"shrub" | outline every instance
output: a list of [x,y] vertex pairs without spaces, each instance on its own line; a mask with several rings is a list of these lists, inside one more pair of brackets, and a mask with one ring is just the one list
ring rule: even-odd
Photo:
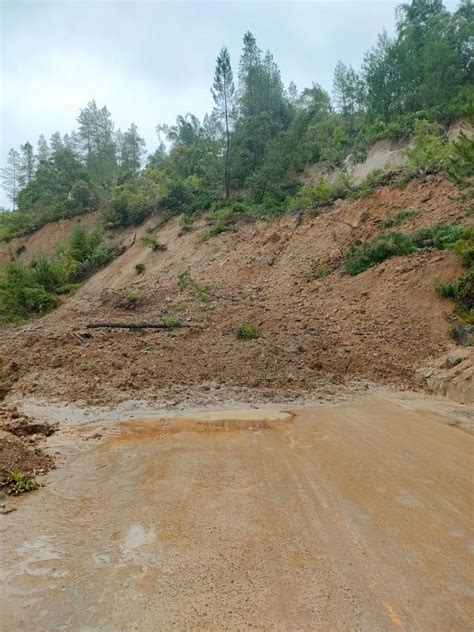
[[432,124],[425,120],[416,120],[414,133],[413,137],[414,145],[406,150],[407,159],[406,168],[407,172],[411,174],[426,173],[434,172],[443,168],[447,161],[451,152],[451,148],[446,138],[441,136],[442,128],[436,124]]
[[255,325],[247,323],[239,323],[234,329],[234,333],[238,339],[256,339],[260,337],[260,333],[259,328]]
[[180,328],[182,325],[180,321],[175,316],[169,315],[170,316],[165,316],[163,320],[164,324],[167,329],[173,329]]
[[391,257],[411,254],[416,248],[409,237],[399,232],[391,232],[386,235],[382,235],[371,242],[358,246],[350,251],[348,255],[345,268],[350,275],[357,275],[368,268],[377,264]]
[[167,246],[159,241],[155,236],[147,234],[141,237],[141,241],[143,245],[150,247],[154,251],[167,251]]
[[325,266],[321,266],[312,270],[309,275],[309,279],[312,280],[323,278],[327,276],[331,273],[331,269],[329,267]]
[[189,272],[185,271],[185,272],[178,274],[178,284],[179,288],[183,291],[188,290],[203,302],[210,302],[210,292],[211,286],[207,284],[200,284],[191,276]]
[[369,173],[365,179],[351,191],[350,196],[353,199],[359,199],[368,195],[380,186],[389,182],[393,177],[395,172],[392,169],[389,168],[385,169],[377,169]]
[[141,275],[145,270],[145,265],[142,263],[137,263],[135,266],[135,274],[137,275]]
[[16,469],[11,472],[9,478],[6,483],[5,487],[5,491],[7,494],[16,496],[20,494],[24,493],[38,489],[39,485],[35,480],[28,476],[20,470]]
[[469,311],[474,309],[474,268],[472,268],[465,272],[457,281],[446,283],[438,283],[435,287],[436,292],[440,297],[453,299],[456,303],[458,307]]
[[321,207],[331,203],[336,197],[333,187],[329,181],[325,178],[321,177],[318,183],[312,186],[304,186],[297,195],[294,201],[293,206],[294,210],[300,210],[307,213],[312,213]]
[[417,210],[413,208],[407,208],[391,216],[384,220],[379,221],[377,225],[381,228],[391,228],[402,224],[405,220],[410,218],[417,214]]

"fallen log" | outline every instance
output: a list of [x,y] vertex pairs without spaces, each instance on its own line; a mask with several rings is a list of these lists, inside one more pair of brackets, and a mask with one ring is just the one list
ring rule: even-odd
[[171,330],[180,328],[193,327],[193,325],[182,324],[178,327],[174,327],[167,325],[163,322],[164,323],[154,323],[146,322],[136,323],[114,322],[106,323],[99,322],[101,323],[90,323],[85,326],[89,329],[102,328],[111,328],[134,329],[167,329]]

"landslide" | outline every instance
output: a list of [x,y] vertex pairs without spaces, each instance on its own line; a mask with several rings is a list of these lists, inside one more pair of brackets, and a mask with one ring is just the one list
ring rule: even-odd
[[[192,231],[182,234],[178,217],[154,233],[168,250],[154,252],[139,240],[153,220],[128,232],[130,247],[46,317],[23,326],[5,330],[0,334],[2,394],[14,399],[20,396],[111,404],[123,399],[160,398],[165,391],[177,402],[189,388],[218,389],[222,387],[255,389],[271,397],[310,391],[327,382],[335,385],[355,379],[418,389],[425,385],[418,367],[452,348],[449,318],[454,308],[451,301],[436,296],[434,282],[455,280],[463,271],[460,259],[449,251],[423,250],[406,257],[394,257],[352,278],[343,271],[343,258],[350,247],[384,232],[377,223],[410,206],[418,211],[395,230],[406,232],[438,223],[468,223],[467,204],[459,201],[456,189],[440,175],[431,175],[411,181],[404,190],[388,185],[360,200],[345,200],[320,210],[318,217],[287,215],[269,223],[236,219],[235,230],[201,241],[204,219]],[[171,314],[188,327],[169,330],[85,330],[92,321],[158,322]],[[257,325],[262,335],[256,340],[239,340],[232,331],[240,321]],[[185,271],[200,286],[211,285],[208,300],[194,288],[180,289],[177,277]],[[312,278],[311,272],[324,266],[332,271],[326,278]],[[135,273],[137,263],[145,266],[142,274]],[[120,239],[126,241],[128,235],[121,231]]]

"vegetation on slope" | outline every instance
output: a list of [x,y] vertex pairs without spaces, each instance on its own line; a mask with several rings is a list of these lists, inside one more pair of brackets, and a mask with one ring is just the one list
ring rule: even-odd
[[[79,113],[77,129],[69,134],[54,133],[49,142],[42,136],[35,151],[30,141],[11,151],[2,177],[15,210],[0,216],[0,238],[6,239],[32,231],[51,220],[100,209],[106,224],[117,226],[138,224],[150,214],[159,211],[164,218],[183,212],[191,219],[196,212],[211,211],[216,223],[209,231],[208,237],[228,229],[226,218],[236,210],[267,218],[291,209],[311,211],[344,195],[363,196],[389,176],[378,172],[356,189],[344,177],[334,185],[322,179],[315,187],[301,187],[298,175],[308,163],[319,163],[326,167],[341,167],[350,155],[355,161],[364,157],[370,144],[381,138],[402,138],[414,134],[415,146],[409,152],[406,177],[441,168],[450,158],[452,148],[446,138],[446,127],[472,98],[472,58],[469,43],[473,35],[474,14],[471,0],[462,0],[454,13],[447,12],[440,0],[414,0],[399,7],[396,36],[380,35],[374,47],[367,52],[359,72],[339,62],[335,68],[333,99],[317,84],[299,91],[293,83],[285,87],[271,52],[260,50],[253,35],[246,32],[235,81],[227,48],[219,52],[212,89],[215,108],[201,121],[191,113],[178,116],[175,126],[158,125],[159,148],[145,159],[145,145],[134,123],[124,132],[115,129],[109,110],[92,101]],[[449,173],[455,179],[469,171],[469,138],[458,140],[458,156]]]

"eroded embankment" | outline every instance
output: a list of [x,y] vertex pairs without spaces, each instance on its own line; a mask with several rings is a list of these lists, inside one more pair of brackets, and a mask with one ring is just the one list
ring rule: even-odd
[[[452,348],[449,318],[454,307],[451,301],[439,298],[434,291],[435,282],[454,280],[464,271],[459,259],[452,252],[430,249],[391,259],[352,278],[343,271],[343,259],[350,246],[382,233],[379,222],[408,207],[417,209],[398,229],[407,232],[438,223],[467,223],[467,204],[459,201],[455,188],[437,175],[413,181],[403,190],[389,185],[358,201],[346,200],[322,210],[318,218],[286,216],[270,223],[236,224],[236,232],[222,234],[203,243],[200,239],[203,221],[197,223],[195,231],[181,235],[178,219],[168,223],[157,235],[167,246],[167,252],[153,252],[140,242],[140,226],[135,243],[53,312],[37,322],[1,333],[1,392],[13,401],[21,396],[107,404],[128,399],[158,400],[162,403],[195,405],[187,399],[190,391],[208,389],[215,400],[226,401],[218,392],[227,388],[236,393],[236,399],[248,399],[245,391],[254,390],[260,399],[273,400],[312,391],[331,397],[341,383],[356,380],[423,389],[426,385],[425,374],[416,370]],[[85,330],[90,321],[160,322],[165,317],[175,318],[188,327],[171,330]],[[234,333],[235,326],[243,321],[257,326],[262,335],[256,340],[239,340]],[[179,283],[179,274],[186,272],[188,284]],[[136,264],[144,265],[143,274],[136,275]],[[313,272],[323,269],[328,273],[318,278]]]
[[61,468],[49,474],[45,488],[15,501],[18,510],[3,517],[0,562],[4,584],[0,611],[5,632],[21,629],[50,630],[70,629],[131,630],[345,630],[470,630],[472,618],[470,547],[473,533],[471,520],[473,436],[450,426],[466,415],[465,407],[418,396],[384,394],[339,405],[295,410],[292,414],[276,409],[217,412],[114,423],[112,419],[64,428],[47,440],[63,462]]

